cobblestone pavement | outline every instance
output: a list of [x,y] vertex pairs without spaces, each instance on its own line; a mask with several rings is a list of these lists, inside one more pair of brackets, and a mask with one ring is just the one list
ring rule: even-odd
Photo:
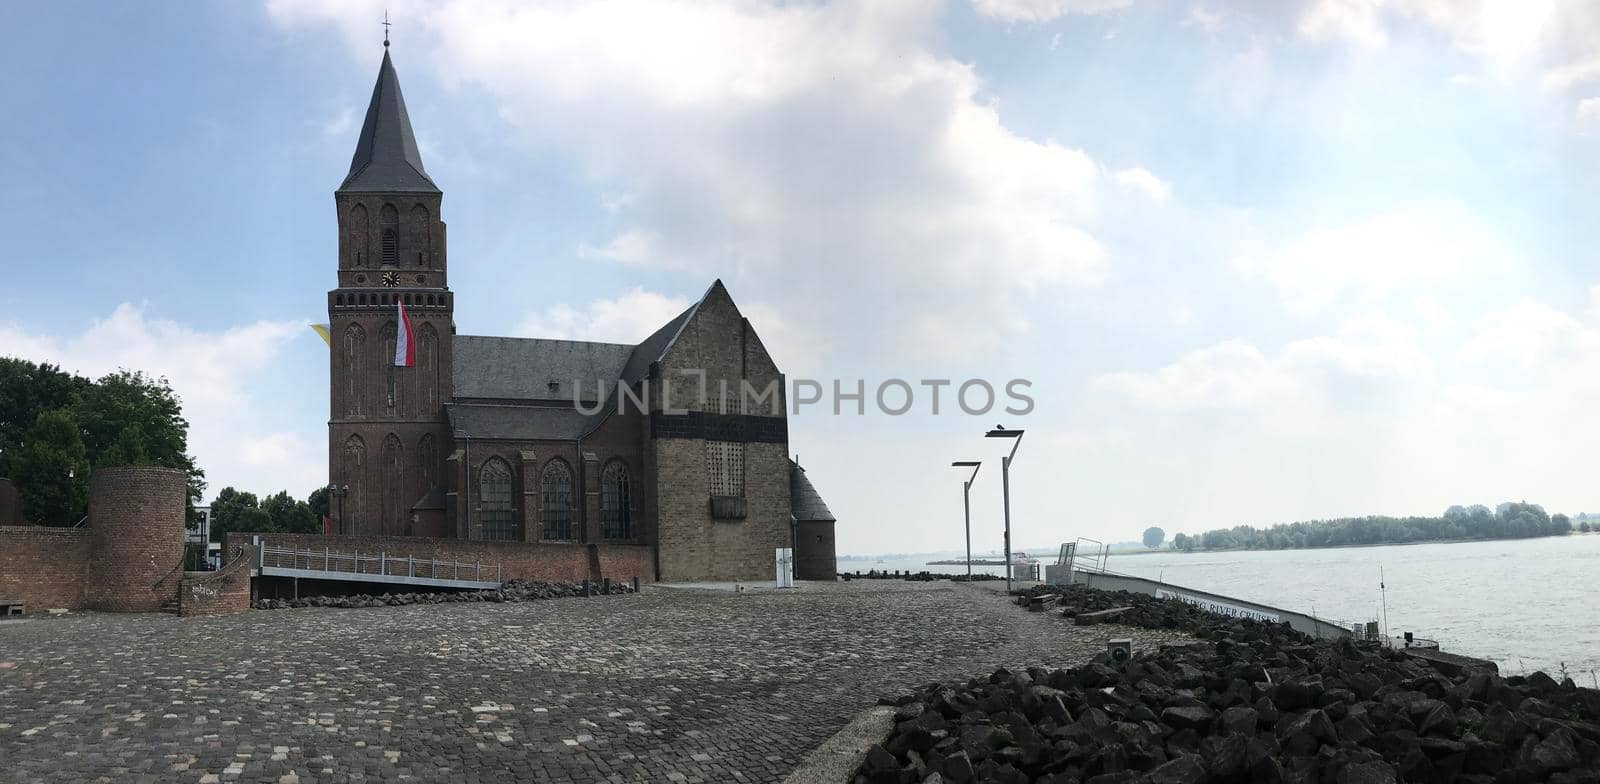
[[990,588],[965,584],[855,581],[784,592],[722,592],[654,588],[641,595],[519,603],[263,611],[211,619],[88,613],[0,626],[0,781],[367,782],[398,780],[461,782],[520,781],[768,782],[781,780],[805,754],[882,696],[933,680],[970,677],[998,666],[1075,665],[1102,649],[1107,636],[1131,636],[1142,646],[1172,637],[1125,627],[1076,627],[1052,613],[1028,614]]

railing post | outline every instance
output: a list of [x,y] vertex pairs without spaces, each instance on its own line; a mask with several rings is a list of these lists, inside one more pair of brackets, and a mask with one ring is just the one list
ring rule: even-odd
[[380,576],[386,575],[386,551],[380,551]]
[[324,571],[330,571],[330,548],[325,547]]
[[407,558],[408,566],[408,577],[415,577],[414,564],[414,557],[408,554]]
[[482,575],[481,562],[481,558],[476,564],[476,572],[475,579],[481,582]]
[[437,579],[438,575],[438,569],[437,571],[438,562],[437,557],[431,560],[429,578],[432,579]]

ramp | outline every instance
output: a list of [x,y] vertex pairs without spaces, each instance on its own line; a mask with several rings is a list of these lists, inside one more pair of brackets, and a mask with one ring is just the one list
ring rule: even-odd
[[264,576],[445,588],[478,589],[498,588],[502,582],[500,565],[417,558],[409,554],[336,552],[328,548],[320,549],[263,545],[258,548],[257,575]]

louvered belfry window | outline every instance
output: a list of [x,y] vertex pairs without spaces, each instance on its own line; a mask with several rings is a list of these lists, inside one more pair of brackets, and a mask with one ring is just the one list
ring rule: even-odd
[[384,228],[382,234],[382,263],[386,265],[396,265],[398,261],[398,252],[397,233],[394,228]]
[[710,495],[715,496],[742,497],[744,493],[744,444],[736,442],[714,441],[706,441],[706,468]]

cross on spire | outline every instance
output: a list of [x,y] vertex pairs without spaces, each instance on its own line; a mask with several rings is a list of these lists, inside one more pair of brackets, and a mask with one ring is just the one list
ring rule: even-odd
[[387,10],[385,12],[385,18],[382,24],[385,28],[385,31],[383,44],[386,48],[390,45],[389,38],[389,29],[391,25]]

